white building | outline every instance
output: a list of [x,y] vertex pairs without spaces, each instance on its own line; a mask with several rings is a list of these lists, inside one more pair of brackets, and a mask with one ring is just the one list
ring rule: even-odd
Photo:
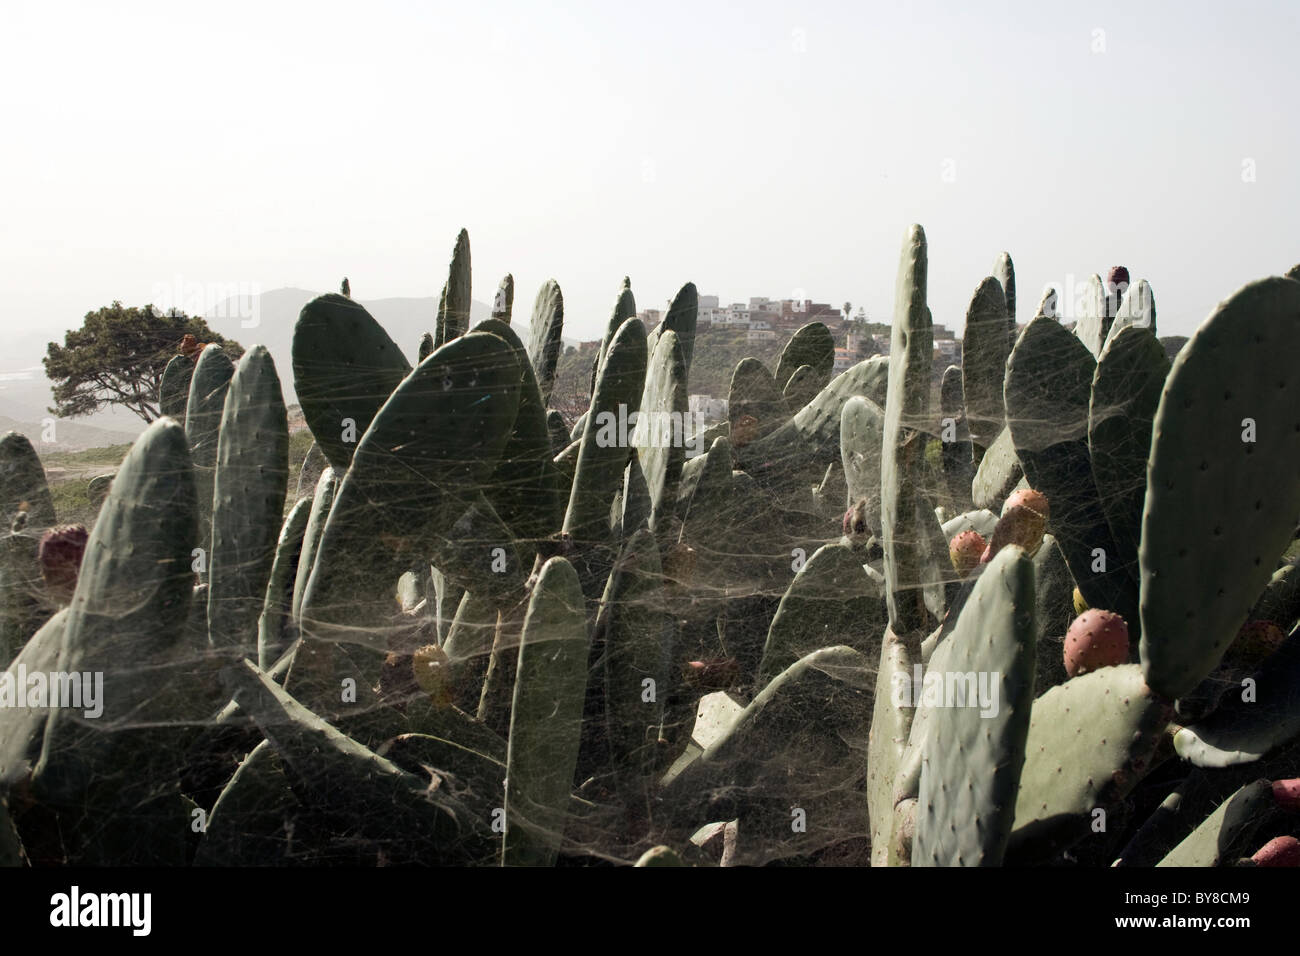
[[707,394],[698,393],[689,395],[688,402],[688,411],[693,414],[702,414],[706,421],[718,421],[726,419],[728,415],[728,401],[724,399],[716,399]]

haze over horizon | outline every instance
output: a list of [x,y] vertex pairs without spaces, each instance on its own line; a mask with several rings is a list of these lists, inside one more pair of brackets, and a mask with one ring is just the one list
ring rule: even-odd
[[930,243],[929,300],[935,322],[960,330],[969,296],[1004,248],[1016,261],[1019,320],[1028,320],[1046,283],[1077,284],[1117,263],[1153,285],[1161,335],[1190,334],[1217,303],[1243,284],[1300,262],[1300,129],[1289,106],[1297,87],[1297,6],[1281,2],[1148,4],[1097,2],[1069,12],[1023,3],[891,2],[862,9],[844,3],[660,4],[638,8],[579,3],[313,5],[309,10],[239,2],[193,11],[162,3],[34,3],[8,3],[0,86],[11,146],[2,153],[3,370],[29,365],[87,313],[116,299],[141,306],[164,287],[333,289],[346,274],[358,299],[437,296],[460,227],[471,236],[475,299],[488,303],[506,271],[516,278],[516,324],[526,323],[537,287],[553,276],[566,297],[566,339],[598,338],[625,274],[641,308],[659,308],[687,280],[726,303],[758,296],[852,303],[877,321],[890,321],[900,242],[910,222],[924,225]]

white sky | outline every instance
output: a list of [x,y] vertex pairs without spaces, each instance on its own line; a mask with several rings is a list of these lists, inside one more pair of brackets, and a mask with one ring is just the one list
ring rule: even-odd
[[[900,243],[908,223],[921,222],[930,237],[930,302],[935,321],[960,328],[968,298],[1003,248],[1016,260],[1021,320],[1029,318],[1045,282],[1078,282],[1119,262],[1153,284],[1162,334],[1188,333],[1237,286],[1300,262],[1300,3],[1072,3],[967,2],[319,3],[72,3],[4,1],[0,18],[0,267],[3,358],[79,325],[83,314],[115,299],[142,305],[156,286],[182,281],[332,289],[346,273],[358,298],[438,295],[458,228],[471,232],[476,298],[489,303],[500,275],[513,271],[523,318],[540,283],[554,276],[564,289],[568,338],[598,336],[625,273],[642,307],[659,307],[687,279],[725,301],[756,295],[864,304],[873,319],[889,320]],[[1244,162],[1253,161],[1256,182],[1243,182]]]

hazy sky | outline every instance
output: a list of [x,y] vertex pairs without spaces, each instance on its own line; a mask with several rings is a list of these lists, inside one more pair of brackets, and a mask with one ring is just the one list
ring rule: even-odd
[[959,328],[970,295],[1003,248],[1015,258],[1023,321],[1046,282],[1079,282],[1120,262],[1153,284],[1162,334],[1188,333],[1237,286],[1300,262],[1300,3],[1052,2],[639,3],[74,3],[5,1],[0,29],[0,281],[5,363],[115,298],[138,305],[174,282],[329,289],[346,273],[358,298],[438,295],[458,229],[470,230],[475,298],[489,302],[501,274],[514,272],[519,316],[548,276],[564,288],[568,337],[597,336],[625,273],[642,307],[659,306],[687,279],[728,301],[754,295],[864,304],[873,319],[889,320],[900,242],[909,223],[922,223],[930,239],[930,302],[935,321]]

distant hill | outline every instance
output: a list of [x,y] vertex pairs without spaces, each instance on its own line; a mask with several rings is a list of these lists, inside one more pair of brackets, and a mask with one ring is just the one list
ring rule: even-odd
[[46,431],[41,420],[19,420],[0,414],[0,434],[16,431],[26,436],[39,455],[49,452],[68,452],[133,443],[139,432],[117,431],[84,424],[72,419],[55,419],[53,423],[53,442],[43,441]]

